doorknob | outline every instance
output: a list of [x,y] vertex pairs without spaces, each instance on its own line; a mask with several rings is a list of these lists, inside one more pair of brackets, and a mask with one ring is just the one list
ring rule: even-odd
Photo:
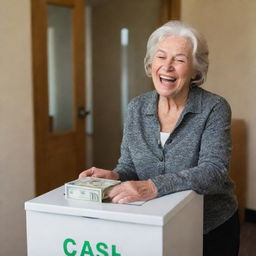
[[78,110],[78,117],[83,118],[85,118],[90,112],[91,111],[87,111],[83,108],[85,107],[80,107]]

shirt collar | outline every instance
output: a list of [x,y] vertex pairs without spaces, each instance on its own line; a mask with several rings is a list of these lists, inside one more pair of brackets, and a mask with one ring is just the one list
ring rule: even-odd
[[146,104],[147,104],[145,108],[145,114],[148,115],[156,115],[157,111],[157,104],[159,96],[157,92],[155,91],[156,90],[152,91],[151,97],[149,99]]
[[[202,97],[202,89],[198,87],[195,87],[191,89],[190,88],[188,100],[186,106],[184,110],[184,114],[191,112],[192,113],[201,113]],[[148,115],[155,115],[157,112],[157,104],[159,96],[157,92],[154,89],[151,96],[147,102],[147,104],[145,110],[145,114]]]
[[202,89],[198,87],[195,87],[191,89],[190,88],[188,100],[186,106],[184,110],[185,113],[190,113],[188,112],[195,113],[201,113],[202,99]]

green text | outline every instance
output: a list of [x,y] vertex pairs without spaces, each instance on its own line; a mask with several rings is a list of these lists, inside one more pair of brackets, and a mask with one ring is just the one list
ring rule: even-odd
[[91,245],[89,241],[84,241],[81,247],[77,245],[76,241],[72,238],[68,238],[64,240],[63,245],[63,249],[66,256],[93,256],[121,256],[121,254],[117,252],[117,250],[116,245],[112,245],[110,246],[105,243],[101,242],[99,242],[94,246]]

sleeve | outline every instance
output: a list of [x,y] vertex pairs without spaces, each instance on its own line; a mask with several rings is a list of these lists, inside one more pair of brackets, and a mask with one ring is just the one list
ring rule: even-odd
[[121,181],[132,180],[138,180],[138,178],[133,161],[132,160],[129,148],[129,129],[130,131],[132,130],[128,128],[132,125],[132,121],[133,103],[132,101],[128,106],[126,121],[124,125],[122,142],[121,145],[121,154],[116,167],[112,170],[118,173]]
[[158,196],[185,190],[193,190],[200,194],[213,194],[220,193],[231,186],[232,182],[228,179],[228,170],[231,151],[231,138],[230,134],[231,118],[231,110],[229,104],[224,99],[220,99],[211,111],[206,121],[205,127],[201,139],[198,165],[192,168],[186,169],[176,173],[170,173],[157,176],[151,179],[158,190]]

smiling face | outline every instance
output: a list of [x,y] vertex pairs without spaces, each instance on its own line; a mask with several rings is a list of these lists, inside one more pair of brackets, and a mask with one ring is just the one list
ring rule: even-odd
[[153,82],[156,90],[160,96],[166,97],[174,99],[185,98],[187,97],[189,91],[189,87],[191,78],[195,76],[195,74],[192,63],[192,46],[190,41],[186,38],[182,37],[178,37],[168,36],[159,42],[157,49],[152,61],[151,68],[151,73]]

